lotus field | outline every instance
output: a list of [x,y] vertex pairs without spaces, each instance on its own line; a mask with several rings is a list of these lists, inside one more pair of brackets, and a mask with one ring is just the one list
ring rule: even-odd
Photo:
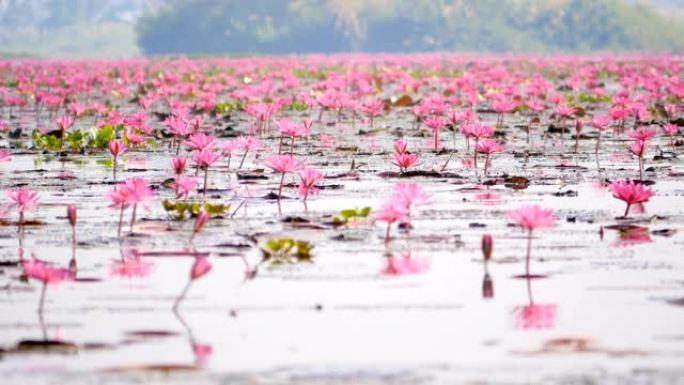
[[551,56],[424,54],[402,55],[357,54],[353,55],[212,58],[159,58],[112,61],[0,60],[0,376],[3,384],[92,383],[237,384],[564,383],[681,383],[684,378],[684,184],[684,59],[679,55]]

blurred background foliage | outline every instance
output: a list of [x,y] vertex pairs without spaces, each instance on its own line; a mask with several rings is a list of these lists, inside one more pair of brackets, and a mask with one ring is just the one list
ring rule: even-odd
[[684,47],[684,28],[681,19],[684,0],[333,0],[0,0],[0,51],[12,55],[53,56],[127,57],[142,54],[216,54],[344,52],[407,52],[420,51],[525,52],[652,51],[681,51]]

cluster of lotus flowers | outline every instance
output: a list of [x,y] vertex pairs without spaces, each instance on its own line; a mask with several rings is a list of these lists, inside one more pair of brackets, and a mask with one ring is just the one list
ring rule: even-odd
[[[130,176],[119,182],[116,175],[123,155],[153,148],[174,155],[169,167],[175,199],[187,199],[196,193],[206,202],[211,179],[210,171],[223,161],[228,172],[242,173],[251,154],[253,167],[264,166],[278,179],[277,202],[284,197],[287,176],[296,175],[298,196],[304,203],[317,194],[326,177],[326,170],[307,165],[307,157],[312,145],[324,153],[335,153],[337,140],[362,144],[392,110],[410,114],[414,127],[401,127],[404,135],[429,137],[424,148],[414,148],[406,137],[394,138],[393,153],[386,161],[387,168],[398,168],[398,177],[407,177],[428,159],[448,155],[439,173],[449,169],[473,173],[476,183],[493,182],[494,156],[508,151],[534,154],[540,149],[533,139],[551,139],[559,143],[559,156],[578,152],[580,140],[589,126],[595,130],[597,171],[601,171],[599,155],[605,131],[611,128],[613,137],[634,140],[625,151],[637,157],[638,180],[614,180],[608,185],[614,197],[626,203],[625,218],[633,205],[645,203],[655,194],[644,181],[644,163],[651,144],[664,135],[673,154],[680,144],[684,91],[680,60],[672,56],[592,60],[579,57],[520,58],[503,61],[491,58],[419,56],[373,56],[290,58],[261,58],[88,62],[0,61],[0,73],[11,74],[0,83],[0,103],[9,116],[29,111],[36,116],[35,126],[0,119],[0,134],[17,138],[36,126],[36,135],[51,135],[61,139],[59,155],[72,151],[112,158],[114,187],[106,193],[106,199],[119,215],[117,236],[121,237],[124,214],[130,209],[130,231],[134,233],[138,207],[157,202],[156,182]],[[386,200],[372,213],[375,220],[387,223],[384,241],[391,241],[391,225],[398,224],[410,229],[419,208],[432,202],[419,183],[396,183]],[[529,233],[528,264],[533,231],[555,225],[554,210],[533,205],[521,207],[508,213],[509,219]],[[103,147],[64,148],[65,138],[79,128],[115,128]],[[23,261],[26,275],[48,284],[70,278],[67,271],[36,260]],[[26,212],[38,208],[38,193],[25,187],[6,192],[23,225]],[[218,134],[214,118],[231,120],[238,115],[249,123],[225,140]],[[521,121],[526,140],[523,148],[505,140],[516,134],[506,120],[512,116]],[[205,258],[196,259],[190,282],[208,273],[211,265]],[[200,233],[211,217],[204,211],[197,215],[190,238]],[[575,130],[575,150],[566,149],[565,133]],[[0,149],[0,161],[11,162],[13,150]],[[129,114],[113,106],[133,103],[137,109]],[[77,207],[69,205],[69,220],[75,229]],[[329,135],[323,128],[338,125],[339,135]],[[620,88],[612,93],[605,85],[608,78]],[[342,122],[363,132],[343,131]],[[461,159],[460,167],[448,164],[454,156]],[[450,146],[443,143],[447,132],[452,134]],[[489,124],[486,114],[495,114],[497,119]],[[593,114],[599,104],[607,112]],[[542,120],[549,124],[549,130],[542,130]],[[393,271],[405,271],[395,265]]]

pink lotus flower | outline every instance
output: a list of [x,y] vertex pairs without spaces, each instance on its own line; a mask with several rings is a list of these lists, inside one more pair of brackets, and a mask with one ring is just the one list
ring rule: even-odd
[[627,205],[624,215],[626,217],[628,216],[631,205],[647,202],[655,194],[652,190],[644,185],[639,183],[635,183],[631,181],[615,181],[610,184],[609,187],[612,192],[614,197],[625,202]]
[[494,140],[487,139],[478,143],[476,147],[477,152],[489,155],[503,151],[504,145]]
[[524,206],[508,212],[508,216],[514,221],[516,225],[530,231],[539,228],[551,227],[555,225],[555,219],[553,216],[553,210],[549,209],[544,209],[536,205],[532,205],[528,206]]
[[515,210],[510,211],[506,214],[514,221],[516,225],[528,231],[528,236],[526,260],[526,276],[530,278],[530,266],[532,239],[532,233],[534,229],[550,227],[555,226],[555,219],[553,216],[553,210],[549,209],[544,209],[536,205],[529,206],[523,206]]
[[142,144],[148,139],[143,135],[138,134],[133,131],[134,130],[127,129],[125,132],[125,139],[131,144],[135,146],[137,146]]
[[109,142],[108,147],[111,154],[114,158],[115,160],[121,155],[127,152],[127,148],[124,143],[118,140],[113,140]]
[[514,100],[510,100],[502,99],[504,100],[499,100],[493,103],[493,109],[497,112],[497,116],[496,127],[501,128],[503,127],[504,119],[504,114],[507,113],[513,112],[517,106],[518,103]]
[[287,118],[283,118],[275,121],[276,125],[279,129],[281,136],[279,146],[279,155],[282,151],[283,138],[287,137],[291,138],[290,154],[294,154],[294,148],[295,138],[298,137],[305,136],[309,134],[307,125],[296,124]]
[[172,164],[173,171],[175,175],[182,175],[184,172],[186,168],[187,162],[187,158],[183,157],[174,157],[171,162]]
[[170,115],[164,122],[164,123],[172,134],[177,138],[181,138],[185,137],[190,134],[190,127],[185,119],[181,117],[174,115]]
[[193,160],[196,165],[204,169],[208,169],[208,168],[213,166],[221,157],[220,153],[215,151],[210,148],[206,148],[197,152],[193,156]]
[[678,107],[676,104],[666,104],[664,107],[664,108],[670,119],[675,119],[679,108]]
[[244,136],[237,139],[238,146],[244,150],[244,154],[243,155],[240,163],[238,169],[241,169],[247,156],[250,151],[257,151],[263,148],[263,145],[259,139],[252,137],[244,137]]
[[486,158],[484,168],[484,177],[486,178],[488,174],[489,164],[491,154],[495,153],[502,152],[505,146],[497,141],[490,139],[486,139],[476,144],[475,149],[476,153],[480,153],[485,154]]
[[445,121],[442,117],[436,116],[430,116],[424,120],[425,125],[434,133],[434,132],[438,132],[446,126],[446,122]]
[[644,155],[647,148],[647,143],[643,141],[637,141],[628,147],[628,148],[631,153],[636,156],[642,158]]
[[152,134],[152,128],[147,125],[147,114],[143,109],[130,116],[124,118],[124,123],[137,130],[143,132],[147,134]]
[[228,160],[227,164],[227,168],[230,169],[230,164],[232,157],[236,156],[240,147],[237,140],[229,140],[225,141],[221,144],[221,148],[223,152],[223,156]]
[[301,170],[304,166],[304,162],[297,160],[293,156],[289,155],[278,155],[267,159],[265,162],[265,166],[269,168],[278,173],[284,174],[294,172]]
[[382,113],[385,106],[384,102],[381,100],[374,100],[370,101],[366,101],[361,105],[360,110],[367,114],[370,119],[370,127],[372,130],[374,123],[374,118]]
[[197,216],[196,219],[193,229],[193,232],[191,238],[191,242],[192,240],[196,234],[200,233],[210,218],[210,216],[208,212],[204,210],[201,210]]
[[554,110],[556,114],[563,118],[568,118],[572,116],[575,112],[575,108],[569,106],[565,104],[558,104],[560,105],[556,106]]
[[645,141],[638,140],[628,147],[629,151],[634,155],[638,157],[639,177],[640,180],[643,180],[643,161],[644,157],[647,147],[647,142]]
[[672,136],[680,134],[679,133],[679,126],[669,123],[662,127],[663,131],[666,135]]
[[176,193],[176,199],[184,197],[188,197],[191,192],[196,188],[199,182],[198,178],[182,176],[178,176],[174,181],[174,185]]
[[[670,144],[673,152],[675,148],[674,137],[675,136],[679,134],[679,126],[678,126],[674,124],[667,124],[662,127],[664,133],[670,137]],[[2,155],[0,155],[0,160],[2,157]]]
[[130,227],[132,231],[135,222],[137,206],[139,204],[144,204],[146,201],[155,197],[155,193],[151,188],[148,181],[143,178],[129,178],[117,186],[114,190],[107,193],[107,197],[112,202],[111,206],[120,208],[120,212],[118,228],[118,234],[120,235],[124,210],[133,204],[133,210],[131,218]]
[[658,132],[654,129],[649,129],[645,127],[643,127],[638,129],[630,131],[627,135],[632,138],[638,141],[644,142],[649,140],[655,137],[657,133]]
[[280,200],[282,196],[282,191],[284,180],[286,174],[298,171],[304,168],[305,165],[304,162],[296,160],[292,155],[278,155],[267,159],[265,162],[265,166],[273,170],[273,171],[281,174],[281,176],[278,194],[278,199]]
[[601,141],[601,137],[602,131],[609,127],[612,121],[610,117],[605,115],[601,116],[597,116],[593,117],[591,121],[591,125],[598,130],[597,142],[596,143],[595,152],[597,160],[597,168],[599,168],[598,165],[599,159],[598,155],[600,147]]
[[600,131],[602,131],[609,127],[610,123],[611,125],[612,119],[608,116],[602,115],[600,116],[596,116],[592,118],[591,122],[591,126],[595,128]]
[[399,183],[394,186],[392,193],[392,201],[404,207],[407,212],[407,220],[410,215],[411,209],[420,206],[429,204],[430,196],[424,192],[421,186],[415,183]]
[[477,123],[473,124],[468,124],[463,126],[461,131],[467,136],[473,137],[477,139],[481,139],[491,137],[494,132],[494,128],[490,126],[487,126]]
[[318,193],[318,189],[316,185],[323,177],[322,173],[317,169],[308,167],[299,172],[300,180],[298,191],[301,198],[302,197],[303,201],[306,201],[309,195],[314,195]]
[[410,168],[417,164],[419,160],[419,156],[417,154],[407,153],[393,153],[393,164],[399,167],[401,173],[407,172],[409,168]]
[[113,157],[113,166],[112,164],[113,179],[116,183],[117,161],[119,156],[127,152],[127,148],[124,143],[118,140],[113,140],[108,143],[108,148]]
[[215,139],[213,136],[202,133],[195,133],[188,138],[184,143],[189,149],[202,152],[205,150],[209,150],[213,148]]
[[120,208],[122,210],[129,207],[130,203],[130,197],[129,199],[130,192],[126,189],[114,189],[114,190],[107,192],[106,197],[111,201],[110,207]]
[[308,133],[306,129],[306,126],[294,123],[289,118],[283,118],[279,120],[275,120],[275,123],[279,130],[282,135],[288,137],[293,137],[291,138],[307,135]]
[[192,159],[198,167],[204,169],[204,175],[203,194],[205,200],[206,196],[208,184],[208,176],[209,168],[221,158],[221,154],[215,151],[210,147],[206,147],[195,154]]
[[376,220],[387,222],[388,225],[386,231],[385,238],[385,242],[389,241],[390,234],[391,224],[397,222],[404,222],[408,219],[409,211],[407,207],[399,202],[390,200],[390,201],[384,203],[382,207],[378,210],[374,211],[373,215]]
[[514,100],[509,100],[511,99],[507,100],[500,100],[493,103],[493,108],[498,114],[508,113],[512,112],[517,106],[517,102]]
[[446,124],[445,120],[443,118],[436,116],[431,116],[426,118],[424,122],[431,130],[434,136],[434,150],[438,152],[439,142],[439,134],[440,130],[444,128]]
[[405,139],[401,138],[395,141],[393,146],[394,148],[395,153],[399,154],[403,154],[407,152],[408,143]]
[[255,151],[260,149],[263,148],[263,145],[259,139],[252,137],[247,136],[247,137],[243,136],[238,138],[237,139],[237,140],[239,147],[246,151]]
[[477,157],[478,151],[476,150],[479,142],[481,140],[492,136],[494,132],[494,128],[489,126],[485,126],[480,124],[467,124],[462,127],[461,131],[467,138],[471,137],[475,138],[475,148],[473,152],[473,163],[475,168],[477,168]]
[[12,191],[8,191],[6,194],[9,199],[13,201],[13,206],[16,207],[19,212],[19,225],[23,227],[24,219],[24,212],[27,210],[31,211],[36,208],[39,197],[38,193],[23,187],[19,189]]
[[64,115],[57,120],[57,124],[60,130],[60,131],[65,132],[74,124],[74,119],[73,117],[68,115]]
[[156,195],[152,189],[149,183],[146,179],[138,177],[126,179],[123,183],[119,185],[119,189],[128,192],[128,198],[127,200],[129,204],[144,204],[148,200],[153,199]]

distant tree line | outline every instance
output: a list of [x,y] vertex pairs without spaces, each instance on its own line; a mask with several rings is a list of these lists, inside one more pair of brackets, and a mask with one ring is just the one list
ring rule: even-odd
[[644,5],[629,3],[623,0],[249,0],[175,0],[138,19],[137,29],[139,46],[148,54],[291,53],[370,51],[397,52],[449,50],[468,51],[502,51],[537,52],[614,50],[681,51],[684,47],[684,30],[681,24],[658,13]]

